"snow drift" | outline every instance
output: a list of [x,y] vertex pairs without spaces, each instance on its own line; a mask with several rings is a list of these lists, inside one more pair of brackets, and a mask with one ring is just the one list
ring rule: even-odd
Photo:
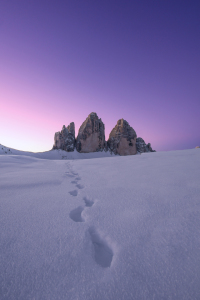
[[[48,159],[39,159],[30,155],[0,155],[0,246],[0,299],[53,299],[85,299],[89,300],[100,299],[137,299],[165,299],[198,300],[200,295],[200,180],[200,149],[180,151],[147,153],[141,155],[120,157],[121,156],[73,160],[55,160],[47,153]],[[46,154],[40,154],[44,158]]]

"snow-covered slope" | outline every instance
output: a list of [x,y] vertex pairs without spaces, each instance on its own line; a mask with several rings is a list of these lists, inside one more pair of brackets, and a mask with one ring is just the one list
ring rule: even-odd
[[96,300],[146,299],[198,300],[200,295],[200,149],[180,151],[148,153],[141,155],[122,157],[118,156],[83,160],[50,160],[20,155],[0,155],[0,299],[33,299],[52,300],[67,299]]
[[29,156],[37,158],[46,159],[60,160],[61,159],[69,160],[78,159],[86,159],[93,158],[108,157],[115,156],[114,154],[112,155],[109,151],[105,152],[106,151],[98,152],[84,153],[80,153],[75,150],[72,152],[67,152],[63,150],[52,150],[44,152],[38,152],[38,153],[22,151],[6,147],[0,144],[0,155],[22,155]]

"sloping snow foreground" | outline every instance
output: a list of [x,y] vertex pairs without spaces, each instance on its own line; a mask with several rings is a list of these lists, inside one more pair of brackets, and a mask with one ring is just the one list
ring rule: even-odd
[[35,299],[49,300],[68,299],[85,299],[89,300],[100,299],[137,299],[175,299],[188,300],[200,299],[200,153],[199,148],[192,150],[150,153],[134,156],[89,159],[81,160],[50,160],[18,155],[0,155],[0,299]]
[[105,151],[100,152],[84,153],[79,153],[76,149],[72,152],[67,152],[63,150],[60,149],[47,151],[45,152],[30,152],[22,151],[6,147],[0,144],[0,155],[22,155],[29,156],[37,158],[58,160],[63,159],[67,160],[82,159],[96,158],[109,157],[115,156],[114,154],[112,155],[109,151],[105,152]]

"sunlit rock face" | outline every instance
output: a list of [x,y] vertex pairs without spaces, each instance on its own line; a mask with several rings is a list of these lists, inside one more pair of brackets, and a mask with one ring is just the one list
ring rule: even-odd
[[157,151],[153,150],[150,143],[146,144],[144,140],[143,139],[139,137],[139,138],[136,139],[136,146],[137,152],[141,153],[148,152],[155,152]]
[[54,142],[53,149],[60,149],[65,150],[69,152],[74,151],[75,143],[75,126],[73,121],[68,127],[64,127],[66,126],[64,124],[63,127],[61,131],[60,132],[56,132],[54,138]]
[[101,119],[99,119],[96,113],[92,112],[92,114],[91,112],[85,121],[84,121],[79,130],[76,142],[76,148],[78,152],[85,153],[100,151],[103,151],[105,142],[105,128],[104,124]]
[[129,124],[126,120],[122,119],[121,119],[119,120],[118,120],[117,124],[112,130],[110,134],[108,139],[107,144],[111,152],[115,154],[124,155],[133,155],[137,153],[136,146],[136,138],[137,136],[135,131]]

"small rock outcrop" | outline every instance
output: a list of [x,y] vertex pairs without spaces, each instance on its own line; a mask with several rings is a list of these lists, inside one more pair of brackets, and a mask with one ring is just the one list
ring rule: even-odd
[[103,151],[104,147],[105,139],[105,128],[104,124],[101,119],[99,119],[96,113],[92,112],[92,114],[91,112],[85,121],[84,121],[79,130],[76,142],[76,148],[78,152],[85,153],[100,151]]
[[144,140],[140,137],[136,139],[136,148],[138,153],[151,152],[157,152],[151,148],[151,144],[150,143],[146,144]]
[[54,138],[54,142],[53,149],[60,149],[65,150],[69,152],[70,152],[74,151],[75,143],[75,126],[73,121],[68,127],[64,127],[66,126],[64,124],[63,127],[61,131],[60,132],[56,132]]
[[112,153],[122,155],[133,155],[137,153],[136,146],[136,138],[137,136],[135,130],[130,126],[128,122],[123,119],[119,119],[121,120],[118,120],[117,124],[112,130],[109,136],[107,143],[109,149]]

